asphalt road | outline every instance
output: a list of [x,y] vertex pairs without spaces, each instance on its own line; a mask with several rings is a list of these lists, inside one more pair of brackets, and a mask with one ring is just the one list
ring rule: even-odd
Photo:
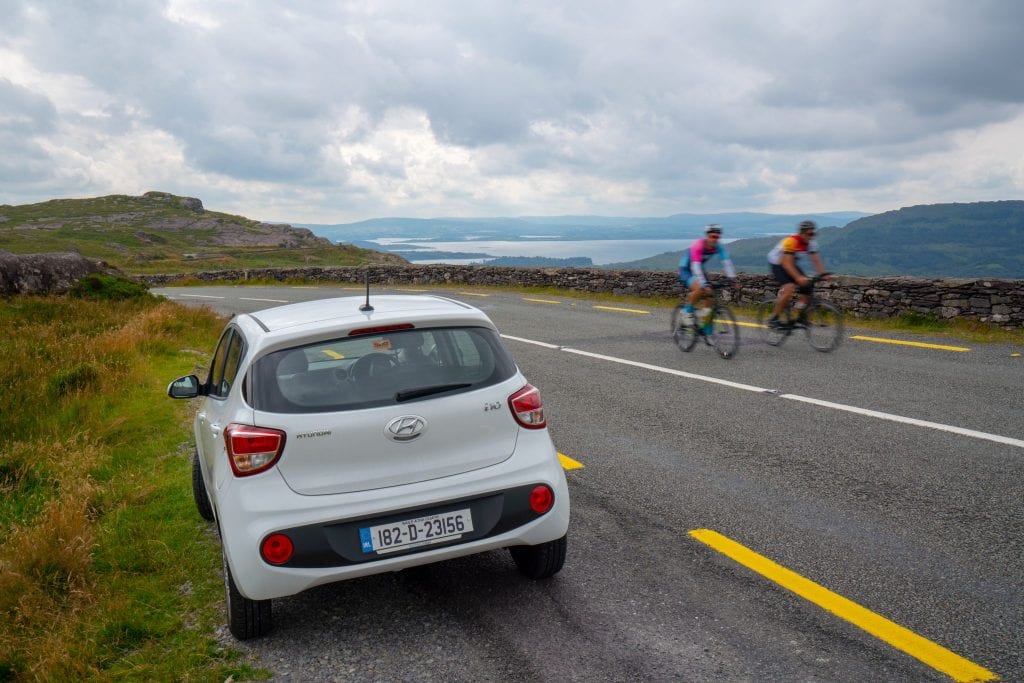
[[[439,294],[477,305],[492,317],[525,375],[541,389],[555,446],[584,467],[567,472],[573,504],[567,567],[551,581],[533,583],[521,578],[506,553],[490,553],[404,572],[327,586],[274,602],[276,630],[264,639],[239,645],[280,680],[879,681],[1024,680],[1024,359],[1021,348],[850,330],[839,351],[821,355],[796,336],[777,349],[756,341],[757,330],[743,326],[740,354],[727,362],[703,345],[684,355],[671,343],[667,309],[511,293],[440,290]],[[185,304],[204,304],[225,313],[257,310],[289,301],[361,295],[351,288],[210,287],[153,289]]]

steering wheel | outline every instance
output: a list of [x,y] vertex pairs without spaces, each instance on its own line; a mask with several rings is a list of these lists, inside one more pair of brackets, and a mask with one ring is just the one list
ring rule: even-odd
[[392,356],[388,354],[380,352],[371,352],[359,358],[351,367],[349,371],[349,375],[355,382],[363,382],[379,375],[395,367],[396,363]]

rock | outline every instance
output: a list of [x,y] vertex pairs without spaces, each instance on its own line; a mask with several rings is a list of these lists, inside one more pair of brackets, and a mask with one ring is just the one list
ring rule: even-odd
[[110,271],[106,263],[86,258],[77,253],[67,252],[16,255],[5,251],[0,251],[0,295],[7,296],[18,294],[48,294],[65,293],[84,276],[91,273],[101,273]]

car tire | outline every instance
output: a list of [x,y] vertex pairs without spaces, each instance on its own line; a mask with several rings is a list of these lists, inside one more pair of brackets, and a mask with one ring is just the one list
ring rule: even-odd
[[510,553],[520,572],[528,578],[536,580],[548,578],[560,571],[564,565],[567,552],[567,535],[556,540],[532,546],[514,546],[509,548]]
[[202,518],[208,521],[213,521],[215,517],[205,485],[202,474],[201,467],[197,450],[193,452],[192,465],[192,484],[194,500],[199,514]]
[[262,636],[268,633],[272,628],[272,600],[252,600],[245,597],[238,591],[226,559],[222,551],[223,570],[225,586],[228,627],[232,635],[239,640],[245,640]]

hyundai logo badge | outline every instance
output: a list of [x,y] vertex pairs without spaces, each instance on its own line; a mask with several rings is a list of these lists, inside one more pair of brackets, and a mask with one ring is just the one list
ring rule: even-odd
[[386,436],[392,440],[398,442],[408,442],[414,440],[423,434],[427,428],[427,423],[424,417],[413,415],[408,415],[395,418],[388,422],[384,430]]

